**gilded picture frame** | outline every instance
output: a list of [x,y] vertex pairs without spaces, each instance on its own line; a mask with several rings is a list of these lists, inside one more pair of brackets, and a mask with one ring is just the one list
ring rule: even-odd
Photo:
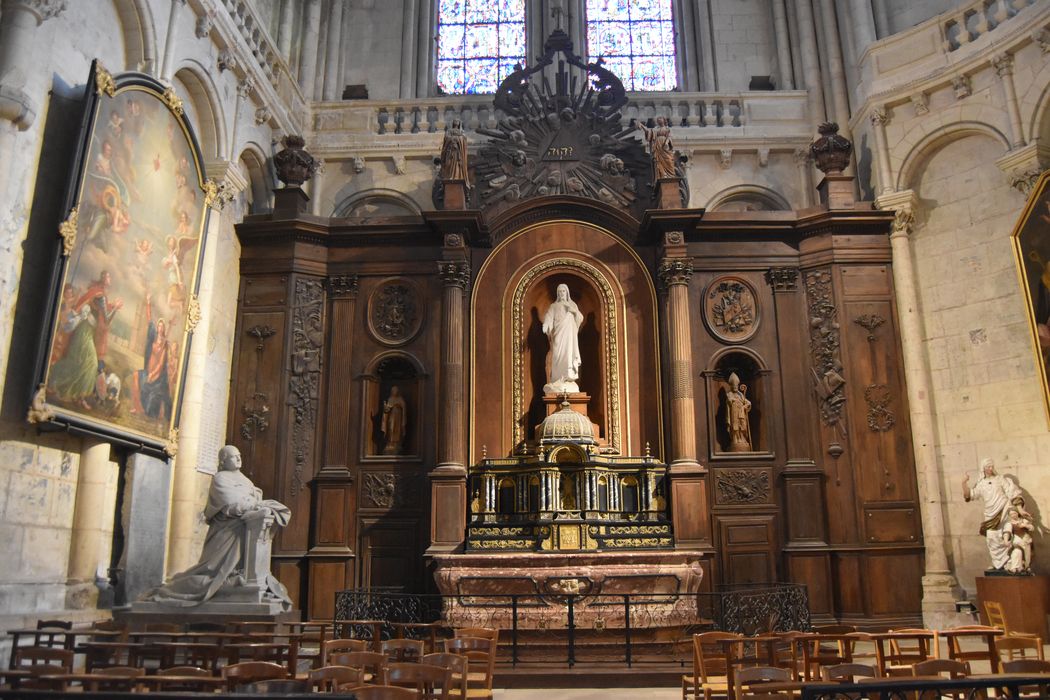
[[51,295],[28,419],[44,428],[63,428],[157,455],[175,454],[187,360],[194,329],[200,318],[198,293],[209,212],[218,192],[213,182],[206,180],[201,150],[176,91],[141,73],[111,74],[95,60],[86,87],[84,116],[70,183],[64,205],[65,218],[57,233]]
[[1046,414],[1050,419],[1050,385],[1047,380],[1050,373],[1050,171],[1045,171],[1033,185],[1025,208],[1012,233],[1012,241],[1015,253],[1017,270],[1026,305],[1039,380],[1041,384]]

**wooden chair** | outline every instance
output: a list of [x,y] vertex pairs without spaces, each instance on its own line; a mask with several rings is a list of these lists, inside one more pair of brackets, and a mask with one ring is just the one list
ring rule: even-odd
[[391,663],[386,666],[386,684],[391,685],[413,687],[420,693],[419,697],[425,700],[447,700],[451,683],[451,671],[445,667],[419,663],[412,662],[408,663]]
[[259,681],[249,684],[246,688],[247,692],[270,695],[308,694],[312,692],[310,681],[295,679],[274,679],[272,680]]
[[913,675],[911,667],[920,662],[938,656],[937,634],[931,630],[919,629],[907,629],[905,630],[896,630],[886,633],[871,635],[876,644],[876,655],[880,676],[905,675]]
[[61,633],[71,630],[73,625],[72,621],[52,619],[54,620],[38,620],[36,626],[37,634],[34,635],[34,640],[33,645],[39,647],[47,647],[70,648],[66,641],[66,635]]
[[369,642],[365,640],[355,639],[332,639],[321,642],[321,665],[326,666],[330,664],[329,659],[330,655],[335,653],[359,651],[368,651],[370,646]]
[[261,661],[246,661],[222,667],[222,677],[226,680],[227,690],[234,691],[238,686],[251,684],[259,681],[284,679],[288,677],[288,669],[284,666],[276,663]]
[[[989,626],[998,628],[1003,631],[1003,635],[997,638],[996,645],[998,650],[1002,642],[1008,639],[1017,638],[1032,640],[1037,640],[1031,645],[1038,648],[1038,658],[1043,659],[1042,639],[1037,635],[1015,631],[1008,625],[1003,607],[999,601],[986,600],[982,602]],[[1007,651],[1009,660],[1013,660],[1015,649],[1011,649],[1011,643],[1002,648]]]
[[120,666],[111,666],[95,670],[89,675],[96,676],[98,680],[83,681],[84,689],[94,692],[131,692],[137,688],[139,678],[145,676],[145,669],[140,667]]
[[947,674],[948,678],[963,678],[970,675],[970,668],[969,663],[962,661],[950,659],[933,658],[916,663],[912,667],[913,675],[918,676],[930,676]]
[[362,669],[364,673],[364,682],[368,683],[383,684],[384,680],[384,670],[388,660],[385,655],[377,652],[369,651],[353,651],[351,652],[340,652],[332,653],[327,661],[329,665],[347,666]]
[[175,623],[162,623],[154,622],[152,623],[146,623],[144,627],[144,632],[150,632],[165,633],[178,634],[184,631],[183,625]]
[[466,698],[468,690],[469,661],[467,657],[457,654],[437,652],[425,655],[420,659],[420,663],[443,667],[451,671],[451,684],[449,688],[449,698]]
[[743,700],[747,698],[777,699],[784,698],[791,698],[792,693],[788,691],[763,692],[762,683],[773,682],[788,682],[793,680],[791,672],[787,669],[764,666],[754,666],[737,670],[734,679],[734,697],[738,700]]
[[445,652],[462,655],[468,659],[469,667],[467,682],[467,698],[486,700],[491,700],[493,696],[494,656],[492,649],[494,645],[491,639],[472,637],[456,637],[445,640]]
[[1042,659],[1024,659],[1002,661],[1002,673],[1050,673],[1050,662]]
[[210,692],[215,690],[214,686],[208,683],[192,680],[196,678],[213,678],[213,673],[209,669],[193,666],[174,666],[157,670],[154,677],[170,677],[179,679],[158,686],[158,690],[176,692]]
[[359,700],[418,700],[421,696],[416,690],[394,686],[377,685],[371,686],[359,686],[348,690]]
[[805,681],[811,681],[821,677],[821,667],[853,663],[853,652],[855,640],[851,631],[842,633],[814,634],[803,640],[802,674]]
[[[467,638],[486,639],[490,641],[489,654],[490,652],[488,673],[489,679],[489,688],[491,691],[491,679],[494,675],[495,664],[498,650],[499,629],[493,628],[470,627],[468,628],[458,628],[453,630],[453,638]],[[480,678],[480,671],[474,663],[472,667],[471,673],[475,675],[475,679]]]
[[385,654],[389,661],[401,663],[418,661],[424,655],[424,640],[402,639],[384,640],[381,645],[381,653]]
[[328,634],[331,623],[327,622],[294,622],[286,624],[290,632],[297,632],[301,634],[299,642],[299,659],[304,660],[310,660],[312,669],[323,666],[322,652],[323,644],[328,638]]
[[1002,658],[1004,651],[1009,661],[1014,661],[1015,654],[1022,659],[1033,659],[1044,660],[1044,651],[1042,641],[1039,637],[1019,636],[1003,636],[997,638],[995,642],[997,652],[1000,657],[1000,662],[1005,663]]
[[[975,661],[988,661],[992,673],[998,673],[1000,657],[996,647],[996,638],[1004,633],[1001,629],[993,627],[977,625],[964,626],[951,628],[938,632],[946,641],[949,659],[966,662]],[[979,641],[981,645],[974,644],[965,646],[974,648],[964,649],[963,639]]]
[[184,667],[198,667],[213,673],[217,670],[221,649],[219,645],[193,642],[171,642],[160,645],[162,653],[160,666],[163,668],[179,666]]
[[856,682],[857,678],[878,678],[878,669],[873,665],[853,663],[845,663],[825,666],[821,668],[822,679],[826,681],[830,681],[850,683]]
[[254,642],[252,643],[238,643],[225,646],[230,664],[235,664],[245,661],[254,661],[267,662],[285,665],[292,677],[296,674],[298,661],[297,644]]
[[728,695],[727,662],[723,647],[716,644],[718,640],[741,639],[741,635],[730,632],[714,631],[693,635],[693,674],[682,676],[682,686],[683,700],[687,700],[690,696],[698,698],[702,695],[707,700]]
[[187,632],[208,634],[209,633],[223,633],[226,631],[226,627],[223,623],[207,622],[192,622],[187,625],[186,630]]
[[360,669],[346,666],[323,666],[309,672],[308,679],[315,692],[338,692],[350,687],[358,686],[364,684],[364,671]]
[[32,669],[37,666],[45,666],[57,673],[73,673],[74,655],[73,650],[47,647],[19,647],[15,652],[15,668],[28,668]]

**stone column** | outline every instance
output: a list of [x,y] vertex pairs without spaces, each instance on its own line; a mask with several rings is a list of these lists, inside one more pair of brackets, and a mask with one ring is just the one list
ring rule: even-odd
[[889,151],[885,131],[885,126],[889,119],[884,106],[875,106],[870,115],[870,120],[874,134],[875,163],[880,194],[892,193],[895,189],[892,176]]
[[418,0],[419,7],[417,20],[418,28],[417,32],[418,44],[416,74],[416,91],[413,97],[420,98],[429,96],[432,72],[431,67],[431,59],[435,44],[433,34],[436,23],[431,21],[434,12],[431,0]]
[[171,3],[165,41],[164,52],[162,57],[160,74],[159,77],[162,82],[169,83],[172,79],[174,72],[174,54],[177,41],[178,11],[180,7],[185,5],[186,0],[170,0]]
[[790,36],[787,18],[783,0],[772,0],[773,8],[773,15],[780,81],[777,87],[782,90],[794,90],[795,88],[791,55]]
[[801,53],[803,83],[808,95],[808,109],[810,121],[815,125],[825,120],[825,104],[822,83],[812,4],[812,0],[797,0],[795,5]]
[[303,33],[300,49],[299,78],[299,83],[306,100],[311,101],[315,99],[315,79],[317,67],[320,31],[321,0],[306,0],[304,12]]
[[237,161],[238,137],[239,125],[245,104],[251,106],[251,95],[255,88],[255,84],[254,79],[249,76],[237,82],[233,123],[231,131],[230,146],[228,157],[230,161]]
[[291,62],[292,35],[294,24],[294,9],[297,3],[295,0],[281,0],[281,5],[278,36],[278,49],[281,54],[290,65]]
[[[693,548],[710,543],[710,529],[706,483],[707,470],[696,461],[695,403],[693,390],[691,316],[688,285],[693,271],[682,231],[674,231],[664,234],[663,257],[658,268],[658,277],[666,296],[665,317],[666,341],[670,379],[670,447],[668,476],[671,484],[671,497],[676,545],[681,548]],[[639,505],[644,507],[643,484],[639,483]]]
[[442,312],[440,394],[438,449],[438,466],[430,473],[432,497],[431,543],[428,553],[450,552],[458,548],[462,542],[465,528],[467,460],[466,447],[466,419],[464,349],[464,301],[471,274],[464,238],[458,234],[446,234],[443,260],[437,264],[443,285]]
[[794,152],[793,157],[798,171],[799,183],[802,199],[802,208],[806,208],[814,205],[814,198],[813,194],[814,190],[812,179],[812,167],[810,153],[808,147],[799,147]]
[[876,39],[880,39],[888,36],[892,33],[886,0],[872,0],[874,12],[874,19],[876,27]]
[[71,609],[87,609],[95,607],[98,596],[98,590],[95,584],[96,575],[100,567],[107,568],[108,562],[101,561],[103,546],[103,533],[114,516],[106,501],[106,493],[110,472],[110,443],[84,437],[81,450],[69,553],[67,592],[66,606]]
[[697,55],[701,64],[701,68],[699,72],[699,91],[713,92],[717,90],[717,81],[714,68],[714,39],[710,19],[710,0],[696,0],[695,6],[696,28]]
[[925,548],[925,572],[922,580],[924,625],[938,628],[958,624],[953,588],[957,585],[948,563],[943,509],[944,501],[936,452],[936,435],[931,376],[926,353],[923,346],[924,330],[920,312],[918,286],[909,237],[913,229],[914,210],[918,203],[918,196],[910,189],[879,196],[875,204],[878,208],[897,212],[891,236],[894,283],[908,395],[913,445],[918,481]]
[[[341,44],[343,3],[337,0],[331,3],[326,41],[323,101],[335,101],[341,97],[341,87],[338,83],[339,68],[341,60],[340,48]],[[411,1],[405,5],[412,5]]]
[[860,59],[867,47],[876,40],[876,26],[872,8],[871,0],[849,0],[849,15],[854,47],[856,54],[855,59],[859,65]]
[[1013,80],[1013,70],[1014,60],[1012,54],[1002,53],[993,57],[991,61],[1003,87],[1005,104],[1009,116],[1010,128],[1010,143],[1013,148],[1018,148],[1025,145],[1024,135],[1016,91]]
[[412,99],[415,86],[416,54],[417,48],[420,43],[417,33],[419,26],[416,14],[418,2],[405,2],[403,10],[402,42],[401,53],[400,89],[399,94],[402,99]]
[[839,131],[844,137],[849,138],[849,118],[850,114],[841,43],[837,25],[837,21],[834,0],[820,0],[821,22],[823,29],[832,94],[831,105],[827,110],[839,125]]

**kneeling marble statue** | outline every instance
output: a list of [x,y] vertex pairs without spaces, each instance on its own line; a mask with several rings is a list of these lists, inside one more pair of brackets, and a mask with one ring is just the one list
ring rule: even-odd
[[1033,518],[1025,508],[1021,490],[1015,482],[997,473],[992,459],[986,457],[981,464],[982,476],[971,488],[969,475],[964,476],[962,483],[963,499],[968,502],[974,498],[982,498],[984,509],[980,533],[985,536],[993,569],[1015,574],[1029,573],[1031,567]]
[[261,491],[241,471],[241,455],[236,447],[228,445],[219,450],[219,470],[213,477],[204,514],[209,526],[200,558],[197,564],[144,595],[143,600],[176,607],[197,606],[213,599],[215,603],[226,602],[237,604],[265,604],[285,610],[291,609],[291,602],[284,586],[270,574],[270,546],[276,527],[283,527],[290,521],[291,512],[286,506],[274,500],[263,499]]

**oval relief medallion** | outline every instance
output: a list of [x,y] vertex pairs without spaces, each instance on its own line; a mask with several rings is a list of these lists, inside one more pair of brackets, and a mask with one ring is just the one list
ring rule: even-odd
[[708,286],[704,298],[704,320],[711,333],[724,342],[735,343],[746,341],[754,335],[759,326],[759,310],[756,293],[751,285],[741,278],[733,276],[724,276],[716,279]]
[[372,294],[369,301],[368,324],[371,333],[381,343],[392,346],[401,345],[411,340],[418,332],[422,324],[422,308],[415,287],[403,279],[392,279],[381,284]]

